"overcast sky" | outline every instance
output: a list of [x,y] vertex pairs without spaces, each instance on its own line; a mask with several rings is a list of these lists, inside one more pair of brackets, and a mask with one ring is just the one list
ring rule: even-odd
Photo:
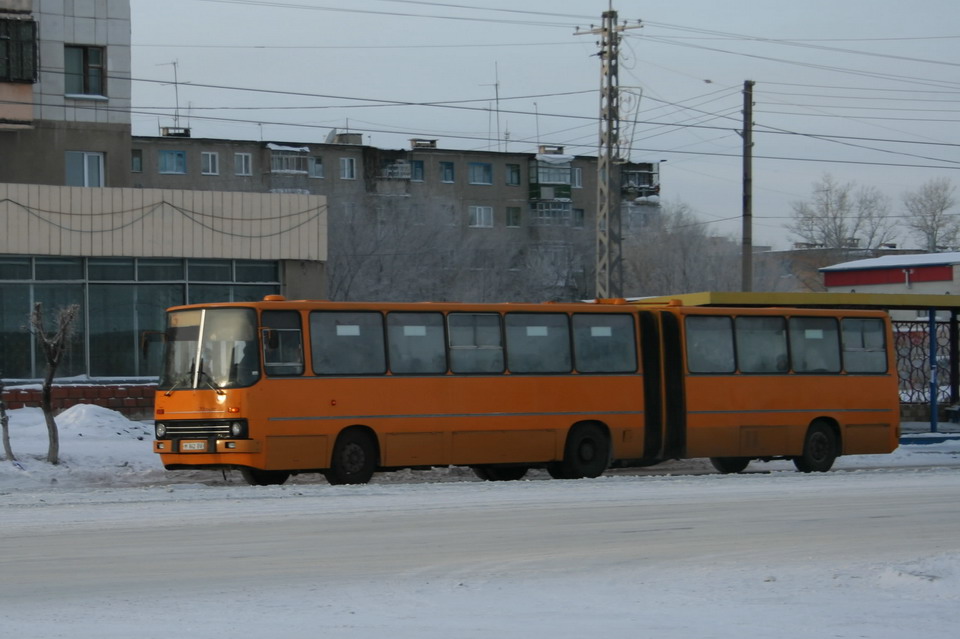
[[[249,0],[132,0],[134,134],[156,135],[159,127],[174,124],[178,92],[180,121],[200,137],[320,143],[333,128],[364,133],[364,142],[382,148],[407,148],[409,137],[437,138],[440,147],[535,152],[537,144],[562,144],[570,154],[597,154],[600,66],[596,36],[574,34],[599,24],[609,0],[350,0],[293,0],[287,3]],[[754,241],[788,249],[793,240],[782,227],[791,215],[791,203],[810,198],[813,183],[828,172],[840,181],[878,187],[894,200],[894,214],[902,213],[901,195],[938,176],[960,183],[960,4],[955,0],[808,0],[800,2],[688,0],[654,3],[620,0],[612,6],[630,27],[623,32],[620,69],[623,144],[633,162],[662,161],[662,197],[690,205],[712,232],[740,237],[743,81],[754,80]],[[916,246],[904,236],[901,245]]]

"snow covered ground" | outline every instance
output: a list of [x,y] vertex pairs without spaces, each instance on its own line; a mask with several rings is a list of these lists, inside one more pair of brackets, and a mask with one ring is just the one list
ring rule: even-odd
[[960,623],[960,440],[904,446],[891,455],[840,458],[834,473],[802,475],[786,462],[751,465],[755,472],[736,476],[717,475],[702,461],[677,462],[635,472],[615,472],[595,480],[555,481],[533,472],[531,481],[484,483],[460,468],[380,474],[370,486],[330,486],[315,476],[302,476],[281,487],[247,487],[237,473],[165,472],[151,449],[152,428],[105,409],[78,405],[59,416],[62,464],[45,464],[46,434],[39,408],[11,411],[11,441],[20,462],[0,461],[0,624],[5,635],[24,637],[207,637],[242,636],[419,638],[619,635],[671,637],[957,637]]

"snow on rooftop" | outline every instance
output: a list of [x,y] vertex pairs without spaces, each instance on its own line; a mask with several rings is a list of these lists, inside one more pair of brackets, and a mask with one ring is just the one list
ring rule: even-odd
[[305,153],[311,152],[309,146],[293,146],[281,145],[273,143],[267,143],[267,148],[272,151],[300,152]]
[[960,264],[960,252],[947,252],[945,253],[888,255],[874,258],[858,260],[837,264],[819,269],[821,271],[835,271],[881,269],[926,266],[947,265]]

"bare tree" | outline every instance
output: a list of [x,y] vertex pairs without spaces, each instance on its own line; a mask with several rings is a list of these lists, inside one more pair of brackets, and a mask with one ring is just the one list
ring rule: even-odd
[[44,325],[42,303],[36,302],[29,318],[29,329],[34,336],[46,362],[46,370],[41,393],[41,405],[48,433],[48,448],[47,461],[55,465],[59,463],[59,433],[53,414],[52,399],[52,384],[57,370],[73,336],[73,323],[79,313],[80,307],[76,304],[59,308],[56,314],[55,328],[48,332]]
[[905,193],[902,199],[908,215],[905,223],[912,233],[929,252],[935,252],[944,248],[956,246],[960,232],[960,218],[947,212],[957,204],[954,196],[955,188],[948,178],[934,178],[925,183],[915,191]]
[[17,461],[12,449],[9,436],[9,418],[6,411],[6,404],[3,399],[4,385],[2,378],[0,378],[0,430],[2,430],[2,437],[3,447],[6,459],[15,462]]
[[404,301],[445,298],[435,296],[435,292],[444,290],[445,252],[462,248],[462,244],[456,236],[458,230],[449,220],[450,212],[441,209],[411,211],[402,200],[381,200],[376,207],[358,207],[339,212],[330,219],[330,255],[328,263],[328,289],[330,298],[338,300],[373,300]]
[[624,239],[625,291],[631,295],[668,295],[710,290],[738,290],[740,283],[740,255],[738,243],[726,237],[709,235],[702,220],[698,219],[689,205],[680,201],[663,203],[660,217]]
[[896,227],[889,215],[890,209],[890,199],[874,187],[859,187],[853,182],[840,184],[829,174],[824,174],[820,181],[813,184],[813,197],[809,200],[792,204],[794,220],[787,228],[805,243],[821,248],[835,249],[856,248],[876,248],[896,239]]

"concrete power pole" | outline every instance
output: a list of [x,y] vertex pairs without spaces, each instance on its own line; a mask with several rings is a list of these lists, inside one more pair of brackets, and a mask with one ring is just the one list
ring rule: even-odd
[[744,102],[743,113],[744,123],[742,135],[743,141],[743,178],[742,233],[742,291],[748,292],[753,290],[753,261],[752,218],[752,165],[753,93],[754,81],[749,80],[744,82],[743,97]]
[[617,12],[611,9],[602,14],[603,26],[585,31],[577,30],[576,35],[592,34],[600,35],[601,87],[600,131],[597,170],[598,176],[596,229],[597,243],[596,268],[596,298],[619,297],[623,296],[623,274],[621,244],[622,237],[619,184],[619,172],[615,166],[625,160],[620,155],[619,130],[620,126],[618,66],[620,34],[628,28],[638,28],[642,25],[617,25]]

